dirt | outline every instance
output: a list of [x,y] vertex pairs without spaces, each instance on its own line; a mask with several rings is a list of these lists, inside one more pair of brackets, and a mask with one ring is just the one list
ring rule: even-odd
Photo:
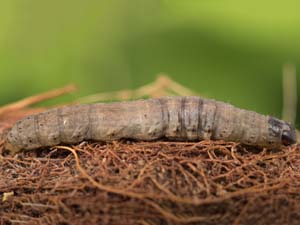
[[[0,173],[0,224],[57,224],[61,225],[76,224],[238,224],[300,224],[300,148],[296,146],[282,148],[278,150],[254,148],[230,142],[214,141],[188,142],[168,142],[164,141],[148,142],[136,142],[128,140],[108,143],[84,142],[74,146],[60,146],[19,153],[13,156],[7,155],[1,144]],[[30,111],[14,112],[0,118],[0,131],[3,145],[5,134],[15,120],[34,112]]]

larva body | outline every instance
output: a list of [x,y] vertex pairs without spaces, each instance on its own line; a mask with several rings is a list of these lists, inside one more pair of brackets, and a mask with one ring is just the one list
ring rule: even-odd
[[54,109],[35,115],[29,116],[17,122],[8,134],[6,144],[7,149],[15,152],[24,149],[33,149],[45,146],[54,146],[62,143],[67,144],[71,144],[78,143],[84,140],[108,141],[126,138],[141,140],[154,140],[162,138],[171,140],[194,141],[206,139],[231,141],[235,141],[250,145],[272,147],[278,147],[282,145],[288,145],[296,142],[295,131],[288,123],[269,116],[265,116],[258,113],[237,108],[229,104],[213,100],[205,99],[197,97],[165,97],[157,99],[141,100],[127,102],[109,103],[103,103],[84,105],[68,106]]

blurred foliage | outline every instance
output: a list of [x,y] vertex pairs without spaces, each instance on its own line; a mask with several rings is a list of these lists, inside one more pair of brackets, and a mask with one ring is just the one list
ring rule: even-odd
[[221,1],[143,0],[112,0],[108,1],[90,0],[85,1],[73,0],[58,1],[18,0],[3,0],[0,4],[0,71],[1,93],[0,105],[34,94],[71,83],[77,84],[81,90],[68,99],[95,93],[137,87],[153,81],[158,73],[163,72],[182,84],[208,97],[229,102],[237,106],[280,117],[282,104],[282,65],[287,62],[300,65],[300,15],[298,11],[300,4],[296,1],[260,1],[256,0],[245,2],[234,0]]

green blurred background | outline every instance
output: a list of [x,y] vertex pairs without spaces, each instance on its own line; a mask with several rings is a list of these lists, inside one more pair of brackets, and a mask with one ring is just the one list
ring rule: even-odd
[[194,1],[172,0],[111,0],[107,1],[93,0],[82,1],[78,0],[51,1],[31,0],[3,0],[0,4],[0,73],[1,93],[0,104],[11,102],[24,97],[71,83],[75,83],[81,89],[67,98],[74,99],[78,97],[101,92],[132,88],[149,83],[155,79],[158,73],[164,72],[180,83],[208,97],[228,102],[240,107],[280,117],[282,105],[282,65],[287,62],[293,63],[296,67],[300,64],[300,22],[299,3],[295,1],[261,1],[257,0],[247,1],[229,0],[225,1],[205,0]]

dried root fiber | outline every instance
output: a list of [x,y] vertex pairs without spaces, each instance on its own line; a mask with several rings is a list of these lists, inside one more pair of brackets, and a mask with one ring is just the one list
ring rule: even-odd
[[0,160],[0,195],[2,199],[0,206],[0,224],[57,224],[61,225],[74,224],[205,224],[209,225],[220,224],[300,224],[300,156],[299,147],[286,147],[280,150],[257,149],[252,147],[247,147],[236,143],[217,141],[187,142],[165,142],[161,141],[147,142],[120,141],[108,143],[84,143],[74,146],[61,146],[18,153],[15,157],[3,155]]
[[0,187],[0,225],[31,224],[55,224],[59,225],[94,224],[197,224],[213,225],[222,224],[292,225],[300,224],[300,148],[296,146],[283,148],[279,150],[258,149],[231,142],[215,141],[189,142],[166,142],[162,141],[146,142],[121,141],[108,143],[86,142],[73,146],[61,146],[21,152],[14,156],[4,155],[3,142],[8,130],[17,119],[35,112],[27,111],[13,111],[0,117]]

